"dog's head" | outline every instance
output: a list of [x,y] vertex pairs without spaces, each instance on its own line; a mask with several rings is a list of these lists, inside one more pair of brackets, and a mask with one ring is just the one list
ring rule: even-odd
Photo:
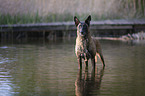
[[83,37],[84,37],[88,36],[89,32],[89,29],[91,18],[90,14],[87,19],[86,18],[85,22],[80,22],[78,18],[75,16],[74,19],[75,24],[77,28],[77,35]]

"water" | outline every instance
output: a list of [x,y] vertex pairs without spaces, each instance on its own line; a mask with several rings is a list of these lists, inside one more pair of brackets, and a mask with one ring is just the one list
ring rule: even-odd
[[2,43],[1,41],[0,48],[0,96],[76,96],[135,96],[145,96],[145,69],[145,45],[143,41],[141,42],[143,43],[137,42],[109,41],[105,40],[100,40],[102,47],[104,56],[105,58],[106,66],[104,70],[99,59],[97,65],[95,72],[91,70],[91,65],[89,61],[89,67],[87,70],[84,65],[82,70],[78,70],[78,66],[77,59],[74,53],[75,38],[69,40],[64,40],[48,41],[44,42],[43,40],[33,40],[22,42]]

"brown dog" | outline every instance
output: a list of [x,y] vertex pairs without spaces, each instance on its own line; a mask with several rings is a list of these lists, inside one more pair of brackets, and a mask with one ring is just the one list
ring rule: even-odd
[[99,41],[94,38],[92,38],[90,33],[89,29],[91,18],[91,16],[88,16],[88,17],[85,21],[84,23],[80,22],[78,18],[75,16],[74,18],[75,24],[77,28],[77,36],[76,41],[75,52],[78,59],[78,61],[80,69],[82,68],[82,58],[83,58],[87,68],[88,66],[88,60],[91,59],[93,67],[94,69],[95,67],[95,58],[96,60],[97,62],[97,55],[99,56],[102,62],[103,66],[105,66],[105,64],[103,56],[101,51],[101,47]]

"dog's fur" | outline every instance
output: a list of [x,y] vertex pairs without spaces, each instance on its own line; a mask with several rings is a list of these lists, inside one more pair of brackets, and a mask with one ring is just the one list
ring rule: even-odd
[[93,67],[95,68],[95,58],[97,62],[97,55],[99,56],[102,62],[103,66],[105,66],[105,64],[103,56],[101,51],[101,47],[99,41],[94,38],[92,38],[90,32],[89,28],[91,19],[91,18],[90,14],[87,19],[86,19],[84,23],[80,22],[78,18],[75,15],[74,20],[75,24],[77,28],[77,36],[76,41],[75,52],[78,59],[79,67],[82,68],[82,58],[83,58],[86,65],[87,67],[88,65],[88,60],[91,59]]

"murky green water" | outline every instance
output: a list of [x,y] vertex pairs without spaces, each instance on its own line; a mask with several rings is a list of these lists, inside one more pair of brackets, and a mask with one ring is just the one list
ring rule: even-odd
[[1,42],[0,47],[0,96],[76,96],[134,96],[144,96],[145,94],[145,42],[140,43],[116,41],[101,40],[101,43],[106,63],[105,69],[102,69],[100,60],[98,60],[97,67],[95,72],[91,70],[91,65],[89,61],[89,68],[85,70],[85,65],[82,70],[78,70],[77,59],[74,53],[74,48],[75,42],[74,38],[69,40],[59,40],[51,42],[40,40],[33,40],[24,42],[20,42],[6,43]]

